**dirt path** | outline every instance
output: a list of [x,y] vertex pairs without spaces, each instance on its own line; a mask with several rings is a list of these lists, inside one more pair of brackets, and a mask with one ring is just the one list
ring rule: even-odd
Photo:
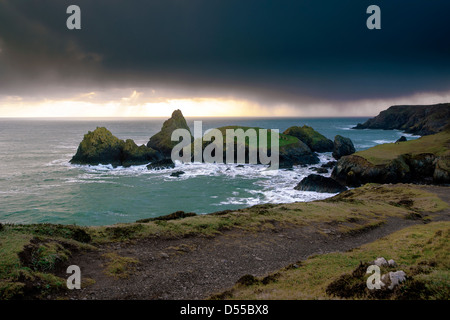
[[[336,226],[330,225],[320,226],[322,233],[313,227],[300,227],[255,233],[230,231],[213,238],[194,237],[179,239],[151,239],[139,240],[134,243],[102,246],[99,251],[75,255],[69,263],[80,266],[83,277],[94,279],[96,283],[80,290],[74,290],[66,294],[66,298],[81,299],[203,299],[232,287],[240,277],[247,274],[262,276],[272,273],[288,265],[306,259],[309,255],[349,250],[373,241],[410,225],[423,222],[417,220],[391,219],[381,227],[351,236],[342,236],[336,232]],[[130,277],[126,279],[116,279],[105,274],[103,265],[106,261],[101,254],[113,252],[121,256],[137,258],[140,262]],[[423,189],[436,193],[445,201],[450,202],[450,196],[447,188],[431,187],[427,186]],[[450,220],[450,210],[446,210],[438,214],[437,220]]]

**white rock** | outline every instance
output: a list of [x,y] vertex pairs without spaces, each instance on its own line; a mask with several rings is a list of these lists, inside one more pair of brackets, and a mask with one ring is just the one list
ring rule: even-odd
[[380,267],[383,266],[387,266],[388,264],[388,263],[384,257],[381,257],[377,258],[374,262],[374,264]]
[[389,287],[388,288],[392,290],[393,288],[402,282],[406,280],[406,274],[404,271],[400,270],[400,271],[393,272],[389,272],[389,275],[391,283]]
[[396,267],[397,266],[396,262],[392,259],[391,258],[388,262],[388,265],[391,267]]

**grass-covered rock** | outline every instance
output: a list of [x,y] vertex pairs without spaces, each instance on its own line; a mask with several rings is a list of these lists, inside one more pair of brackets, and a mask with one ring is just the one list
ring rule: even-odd
[[186,121],[181,111],[179,110],[175,110],[170,118],[164,122],[161,131],[156,134],[150,138],[149,142],[147,143],[147,147],[154,149],[158,151],[166,158],[170,158],[173,147],[179,143],[178,141],[172,141],[171,138],[173,131],[177,129],[184,129],[190,131]]
[[[309,164],[315,164],[319,162],[317,155],[304,143],[297,138],[286,134],[280,133],[278,142],[279,146],[279,159],[280,167],[291,167],[292,165]],[[245,149],[245,163],[249,163],[249,157],[250,151],[254,152],[258,155],[257,159],[257,163],[261,163],[259,156],[259,150],[262,146],[259,138],[260,130],[265,130],[258,127],[232,126],[226,126],[217,128],[222,133],[223,145],[223,159],[226,160],[227,149],[226,142],[227,135],[226,137],[227,130],[242,130],[245,134],[249,130],[255,130],[256,134],[256,141],[246,138],[242,147],[239,143],[236,138],[232,147],[234,150],[234,163],[237,163],[237,150],[241,147]],[[272,137],[270,129],[267,129],[267,146],[268,154],[271,154]],[[203,140],[202,145],[202,153],[206,147],[212,143],[218,143]],[[192,144],[192,150],[194,155],[194,144]]]
[[333,141],[327,138],[315,130],[311,127],[305,125],[302,127],[298,126],[294,126],[287,129],[284,134],[296,137],[297,138],[308,146],[312,151],[317,152],[333,152]]
[[92,165],[105,164],[110,164],[114,166],[125,166],[146,164],[152,161],[158,160],[162,157],[158,152],[144,145],[138,147],[133,140],[129,139],[125,141],[121,140],[112,134],[109,130],[104,127],[97,127],[93,132],[89,131],[84,137],[78,148],[76,153],[70,161],[73,164],[88,164]]

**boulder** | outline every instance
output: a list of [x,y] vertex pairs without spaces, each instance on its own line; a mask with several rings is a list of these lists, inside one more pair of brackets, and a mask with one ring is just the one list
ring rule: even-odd
[[[164,122],[161,131],[156,134],[150,138],[149,142],[147,143],[147,147],[153,148],[158,151],[166,158],[170,158],[171,154],[172,148],[180,142],[176,141],[171,141],[171,137],[174,130],[179,129],[187,129],[190,134],[190,130],[185,119],[180,110],[175,110],[170,118]],[[190,139],[193,141],[192,134]]]
[[171,173],[170,177],[171,176],[174,177],[178,177],[186,173],[183,171],[178,171]]
[[294,143],[287,145],[279,147],[279,157],[280,167],[288,167],[294,165],[316,164],[320,162],[320,161],[316,154],[312,152],[310,148],[306,144],[299,140]]
[[436,159],[435,169],[433,173],[433,179],[434,183],[441,184],[446,183],[450,183],[450,155],[445,155],[440,157]]
[[311,170],[316,172],[320,174],[323,174],[328,173],[328,169],[321,167],[318,168],[314,167],[315,168],[311,168]]
[[407,138],[405,136],[401,136],[396,142],[396,143],[403,142],[407,141]]
[[377,259],[373,261],[373,264],[378,266],[379,267],[384,267],[388,266],[388,261],[383,257],[378,257]]
[[385,287],[386,286],[389,290],[392,290],[402,282],[406,281],[406,273],[402,270],[385,274],[381,277],[381,281]]
[[389,267],[396,267],[397,266],[396,262],[392,259],[388,260],[388,263]]
[[175,167],[175,166],[174,162],[170,159],[164,159],[150,163],[147,167],[148,170],[158,170],[171,169]]
[[311,127],[304,125],[303,127],[295,126],[289,128],[283,133],[297,138],[304,143],[314,152],[333,152],[333,142],[315,130]]
[[323,168],[332,168],[336,165],[337,161],[330,161],[326,163],[321,166]]
[[356,152],[353,144],[351,140],[349,138],[343,137],[339,135],[336,135],[334,141],[333,152],[332,154],[334,158],[338,160],[339,159],[344,156],[350,155]]
[[114,166],[124,166],[146,164],[152,161],[160,159],[161,157],[160,153],[143,145],[138,147],[133,140],[127,140],[126,142],[114,136],[110,131],[103,127],[97,127],[93,132],[89,131],[84,137],[78,148],[76,153],[69,162],[73,164],[89,164],[93,165],[104,164],[110,164]]
[[325,193],[338,193],[346,190],[346,188],[336,181],[334,179],[314,174],[312,174],[302,180],[294,189],[302,191],[311,191]]

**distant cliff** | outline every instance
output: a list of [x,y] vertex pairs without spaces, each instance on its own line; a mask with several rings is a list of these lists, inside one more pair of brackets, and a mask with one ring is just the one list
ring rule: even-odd
[[387,130],[392,129],[396,129],[404,131],[404,132],[422,136],[427,135],[434,134],[443,130],[446,125],[450,122],[450,103],[442,103],[444,104],[428,105],[413,105],[393,106],[388,109],[383,111],[377,116],[368,120],[364,124],[359,124],[352,129],[383,129]]

